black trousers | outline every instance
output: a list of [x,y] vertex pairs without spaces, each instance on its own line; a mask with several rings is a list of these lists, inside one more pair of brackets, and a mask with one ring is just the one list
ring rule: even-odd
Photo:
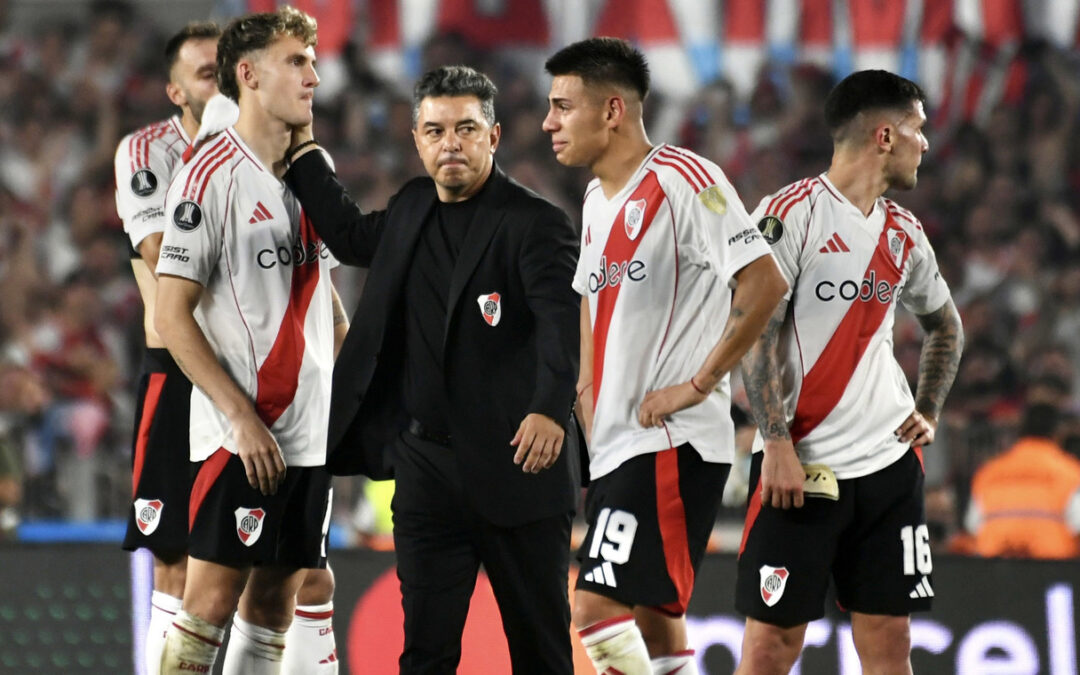
[[461,639],[479,568],[482,564],[489,578],[500,612],[515,674],[573,674],[568,583],[571,513],[567,513],[514,527],[498,527],[488,522],[469,505],[464,489],[484,489],[483,485],[462,481],[451,449],[405,433],[399,441],[394,465],[396,486],[392,504],[397,567],[403,599],[404,619],[404,649],[399,661],[400,673],[409,675],[454,674],[461,658]]

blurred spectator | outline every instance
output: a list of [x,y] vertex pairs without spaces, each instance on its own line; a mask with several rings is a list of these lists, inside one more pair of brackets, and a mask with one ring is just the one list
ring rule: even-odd
[[1060,429],[1058,407],[1038,402],[1026,408],[1020,430],[1021,437],[1013,446],[978,469],[972,483],[971,501],[965,521],[966,528],[974,537],[974,552],[983,556],[1006,556],[1036,558],[1076,558],[1080,552],[1080,460],[1064,451],[1058,443]]

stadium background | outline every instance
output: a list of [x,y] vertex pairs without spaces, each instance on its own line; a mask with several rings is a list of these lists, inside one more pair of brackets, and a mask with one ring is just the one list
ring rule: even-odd
[[[548,81],[540,67],[546,54],[570,41],[598,33],[631,38],[647,52],[655,74],[648,123],[651,139],[685,145],[713,159],[726,170],[749,208],[780,185],[827,169],[830,149],[820,104],[835,78],[860,67],[885,67],[920,81],[930,94],[930,146],[917,189],[898,198],[924,221],[963,316],[969,345],[936,442],[928,452],[928,506],[938,552],[967,550],[962,526],[973,470],[1015,440],[1020,413],[1031,402],[1051,403],[1067,414],[1065,447],[1080,455],[1080,209],[1080,138],[1074,133],[1080,101],[1080,0],[449,0],[298,0],[295,4],[321,19],[316,135],[335,155],[339,174],[365,208],[379,208],[404,180],[421,172],[409,133],[411,80],[430,65],[462,61],[490,73],[501,89],[496,109],[505,131],[497,159],[511,175],[560,204],[576,219],[586,174],[559,168],[540,129]],[[124,132],[170,114],[160,53],[166,37],[187,20],[270,8],[273,0],[0,0],[0,529],[11,543],[0,545],[0,672],[70,672],[131,646],[130,583],[146,571],[108,544],[38,543],[46,540],[116,542],[129,491],[128,446],[142,338],[138,295],[127,266],[123,233],[113,206],[112,153]],[[1076,672],[1072,590],[1080,583],[1076,563],[985,562],[939,556],[939,609],[929,616],[950,632],[930,673],[959,669],[962,644],[989,661],[979,672]],[[384,500],[358,481],[340,481],[336,490],[334,540],[340,548],[385,542]],[[350,650],[354,602],[393,563],[386,553],[339,551],[339,641]],[[698,593],[695,620],[735,620],[729,603],[730,557],[711,558]],[[745,485],[736,466],[713,544],[723,552],[737,543]],[[897,317],[896,354],[914,383],[921,332],[911,316]],[[337,282],[348,308],[354,306],[363,274],[343,269]],[[848,672],[842,667],[808,664],[805,672]],[[88,628],[114,624],[124,629],[97,635]],[[1051,635],[1059,624],[1070,627],[1071,640]],[[720,635],[727,623],[696,624]],[[710,672],[726,672],[723,660],[709,662]],[[40,668],[26,659],[41,652]]]

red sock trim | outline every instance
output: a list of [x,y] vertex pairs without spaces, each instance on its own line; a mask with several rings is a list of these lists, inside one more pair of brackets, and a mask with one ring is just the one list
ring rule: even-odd
[[221,642],[216,641],[199,634],[183,627],[175,622],[171,625],[180,631],[216,648],[220,648]]
[[295,610],[295,616],[307,619],[315,620],[330,619],[334,614],[333,610],[322,612],[310,612],[298,609]]
[[632,623],[634,620],[633,614],[628,614],[600,621],[578,631],[579,637],[583,638],[596,633],[596,632],[620,623],[628,622]]

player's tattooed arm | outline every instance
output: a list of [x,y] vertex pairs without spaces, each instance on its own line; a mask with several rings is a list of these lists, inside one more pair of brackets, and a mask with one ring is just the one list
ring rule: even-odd
[[791,439],[782,400],[782,396],[779,378],[778,351],[779,336],[786,317],[789,301],[781,300],[767,324],[761,336],[748,351],[742,360],[743,379],[753,416],[765,439]]
[[916,394],[915,410],[924,416],[938,420],[947,395],[955,379],[964,345],[964,335],[960,315],[951,298],[937,311],[917,317],[926,334],[921,353]]

